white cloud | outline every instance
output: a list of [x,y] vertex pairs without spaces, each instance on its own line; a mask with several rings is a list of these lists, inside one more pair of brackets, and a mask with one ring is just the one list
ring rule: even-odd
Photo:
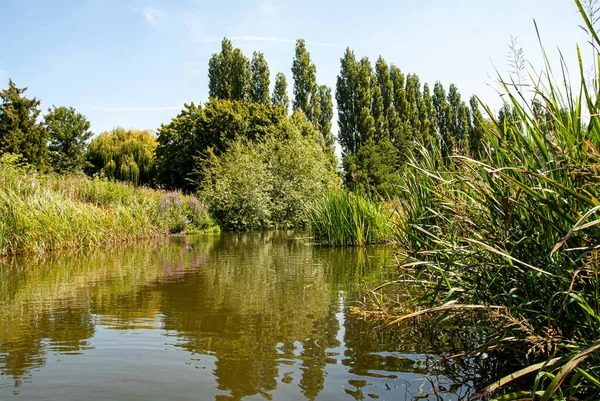
[[158,14],[157,10],[153,8],[148,7],[141,10],[141,13],[145,20],[152,25],[155,26],[158,24]]

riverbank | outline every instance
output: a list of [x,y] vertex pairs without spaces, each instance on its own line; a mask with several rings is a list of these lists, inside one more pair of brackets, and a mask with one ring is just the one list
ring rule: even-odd
[[162,191],[78,175],[41,174],[18,164],[11,156],[0,159],[0,255],[9,255],[31,253],[35,254],[57,249],[95,246],[101,244],[122,242],[140,238],[183,233],[194,233],[219,229],[209,216],[207,208],[195,197],[176,192]]

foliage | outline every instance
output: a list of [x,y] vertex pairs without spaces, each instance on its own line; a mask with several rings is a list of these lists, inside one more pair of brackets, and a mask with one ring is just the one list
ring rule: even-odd
[[285,111],[286,115],[289,108],[289,98],[287,92],[287,81],[285,75],[282,73],[277,73],[276,78],[271,101],[273,105],[282,107]]
[[342,191],[332,191],[321,196],[311,204],[310,213],[310,229],[317,242],[331,246],[362,246],[370,244],[392,242],[392,227],[390,214],[385,212],[382,204],[362,195],[349,193]]
[[269,101],[269,93],[270,77],[269,68],[262,52],[254,52],[251,63],[252,78],[249,96],[251,102],[267,104]]
[[339,185],[337,175],[324,150],[317,140],[320,135],[310,124],[306,123],[304,133],[299,124],[287,119],[280,128],[279,132],[270,133],[258,140],[253,142],[243,137],[238,137],[231,142],[227,150],[219,156],[212,152],[200,163],[205,175],[199,183],[199,195],[206,203],[221,227],[228,230],[245,230],[305,227],[308,222],[308,202],[317,196]]
[[[516,371],[484,388],[478,396],[488,396],[510,383],[514,392],[501,399],[598,399],[600,393],[600,319],[600,286],[598,266],[599,221],[595,218],[599,210],[600,126],[598,94],[587,82],[581,60],[579,87],[570,87],[565,64],[560,62],[564,75],[558,84],[552,77],[548,59],[544,53],[545,71],[531,85],[537,103],[530,103],[522,86],[501,80],[508,102],[498,119],[486,108],[490,123],[479,125],[482,137],[477,158],[450,154],[452,147],[447,146],[431,152],[424,148],[412,155],[403,180],[403,192],[399,200],[406,220],[397,226],[403,229],[401,239],[405,246],[403,272],[419,265],[411,274],[411,283],[421,283],[425,294],[413,300],[412,307],[418,312],[393,320],[397,322],[429,314],[432,322],[445,330],[450,325],[476,327],[470,338],[479,341],[467,348],[463,361],[498,367],[519,363]],[[586,24],[591,24],[576,0]],[[436,162],[442,157],[449,157],[444,165]],[[600,45],[600,39],[594,34],[594,45]],[[397,305],[398,310],[408,311],[405,305]]]
[[39,108],[40,102],[37,98],[29,99],[23,95],[28,88],[17,88],[13,81],[9,79],[9,85],[8,89],[0,91],[0,154],[11,153],[21,155],[26,162],[41,168],[46,168],[48,154],[46,145],[47,137],[46,131],[42,125],[37,122],[40,112]]
[[294,95],[293,106],[293,110],[300,110],[304,112],[308,119],[313,123],[318,122],[319,115],[318,86],[316,78],[316,67],[310,58],[310,53],[307,51],[305,41],[300,39],[296,42],[295,55],[293,62],[292,71],[294,84],[293,91]]
[[[78,175],[63,176],[54,174],[45,175],[31,171],[19,162],[20,156],[5,154],[0,160],[0,255],[22,253],[37,253],[60,248],[74,248],[179,232],[196,232],[202,230],[213,229],[214,225],[203,205],[197,199],[177,193],[167,193],[146,188]],[[166,207],[167,199],[182,207]]]
[[85,164],[85,160],[86,142],[92,135],[89,121],[81,114],[77,112],[74,108],[60,107],[53,106],[44,117],[44,122],[49,138],[48,148],[50,164],[53,169],[58,172],[70,172],[83,171]]
[[127,181],[137,184],[149,184],[153,183],[156,175],[155,171],[154,152],[158,143],[150,130],[126,130],[122,128],[117,128],[110,132],[101,133],[90,142],[86,156],[89,165],[86,171],[89,175],[98,175],[113,180]]

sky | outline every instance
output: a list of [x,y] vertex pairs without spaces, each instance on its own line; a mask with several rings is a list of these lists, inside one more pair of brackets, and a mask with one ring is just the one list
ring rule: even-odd
[[576,77],[576,42],[586,48],[586,36],[578,26],[582,22],[573,0],[381,0],[377,1],[353,0],[237,0],[0,0],[0,88],[7,88],[9,77],[20,87],[28,87],[27,95],[41,100],[44,112],[53,105],[73,107],[86,116],[95,134],[118,127],[156,130],[176,116],[185,103],[208,101],[208,59],[219,50],[222,38],[227,37],[250,58],[254,50],[263,52],[269,64],[273,83],[276,72],[284,72],[288,80],[290,98],[292,93],[291,69],[296,39],[303,38],[317,68],[317,82],[334,88],[344,50],[349,46],[359,58],[367,55],[373,64],[379,55],[406,73],[416,73],[423,83],[455,83],[466,101],[473,93],[496,109],[499,104],[497,73],[507,75],[507,55],[512,35],[532,66],[540,70],[543,62],[533,20],[537,22],[545,48],[556,67],[560,48],[571,70],[571,75]]

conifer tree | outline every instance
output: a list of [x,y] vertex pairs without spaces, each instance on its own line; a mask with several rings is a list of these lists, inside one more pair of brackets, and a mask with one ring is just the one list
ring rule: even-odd
[[276,106],[282,106],[287,113],[289,107],[289,98],[287,92],[287,81],[285,75],[282,73],[277,73],[272,98],[272,104]]
[[49,138],[48,144],[50,165],[56,172],[66,172],[83,171],[85,164],[85,156],[86,142],[92,135],[90,128],[90,122],[81,114],[77,112],[74,108],[60,107],[53,106],[44,117],[44,122]]
[[267,104],[269,101],[270,74],[268,65],[262,52],[254,52],[253,55],[251,64],[252,80],[250,90],[250,100],[257,103]]
[[318,87],[316,79],[316,67],[310,58],[310,53],[307,51],[304,39],[299,39],[296,43],[295,56],[293,62],[292,71],[294,83],[293,93],[294,91],[293,110],[302,110],[306,115],[309,121],[313,123],[318,123],[318,110],[320,106],[317,100],[318,96]]
[[21,155],[25,161],[36,166],[44,168],[47,164],[47,159],[48,155],[46,143],[47,139],[47,133],[43,126],[36,121],[40,113],[39,107],[40,102],[37,98],[29,99],[24,96],[27,88],[17,88],[13,81],[9,79],[9,85],[8,89],[0,91],[0,154],[7,153],[12,153]]

